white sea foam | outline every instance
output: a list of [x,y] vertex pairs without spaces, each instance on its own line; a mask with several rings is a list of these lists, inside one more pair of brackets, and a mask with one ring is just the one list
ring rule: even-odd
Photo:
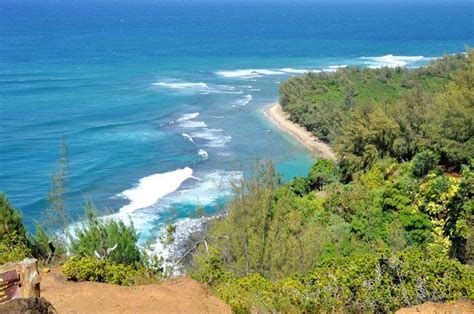
[[151,84],[156,87],[171,90],[182,93],[191,93],[204,95],[208,95],[212,93],[223,94],[240,94],[244,93],[240,90],[237,90],[235,87],[227,85],[209,85],[203,82],[189,82],[174,80],[172,80],[153,83]]
[[279,70],[281,71],[290,74],[303,74],[311,71],[313,70],[307,69],[303,69],[287,68],[283,68]]
[[184,138],[190,142],[194,144],[194,140],[193,139],[190,135],[186,133],[182,133],[183,138]]
[[149,207],[153,205],[160,199],[166,195],[171,193],[178,189],[184,181],[192,177],[193,171],[190,167],[183,168],[164,173],[160,173],[145,177],[139,180],[139,182],[137,186],[131,189],[126,190],[119,194],[119,196],[126,198],[131,202],[120,209],[120,213],[132,213],[138,209]]
[[331,69],[336,69],[345,68],[348,66],[346,65],[333,65],[328,67]]
[[182,89],[180,90],[187,89],[191,89],[195,88],[202,89],[208,89],[209,87],[206,83],[202,82],[192,83],[194,82],[156,82],[158,83],[153,83],[154,86],[157,86],[172,89]]
[[198,117],[200,113],[198,112],[193,112],[195,113],[191,113],[183,114],[180,118],[176,120],[178,122],[190,120],[194,119]]
[[[182,218],[174,223],[175,228],[174,237],[175,241],[169,245],[164,245],[158,238],[152,248],[151,253],[163,257],[163,266],[166,272],[172,271],[172,276],[178,276],[183,274],[183,270],[180,265],[176,265],[174,270],[170,269],[176,260],[185,254],[185,245],[192,234],[201,231],[206,223],[213,219],[215,217],[205,217],[201,218]],[[163,225],[160,229],[158,233],[163,236],[167,233],[167,225]]]
[[228,78],[240,78],[247,79],[258,78],[263,76],[272,75],[280,75],[284,74],[284,72],[275,70],[267,69],[241,69],[241,70],[219,71],[216,72],[217,75],[222,76]]
[[430,59],[423,56],[395,56],[390,54],[385,56],[373,57],[363,57],[360,59],[365,60],[364,64],[370,68],[391,67],[389,68],[399,67],[403,67],[418,63],[418,62],[430,60]]
[[[196,112],[192,113],[188,113],[184,114],[179,118],[176,120],[169,123],[169,124],[173,124],[178,123],[178,126],[182,128],[203,128],[208,127],[206,123],[202,121],[195,121],[194,119],[198,117],[199,116],[199,112]],[[182,133],[183,137],[185,137],[189,140],[185,135],[189,135],[190,134]]]
[[252,95],[248,94],[250,95],[246,95],[245,97],[234,102],[235,105],[244,106],[248,104],[253,98]]
[[202,160],[207,160],[208,158],[208,154],[205,150],[201,149],[200,149],[198,153],[198,155],[199,155],[204,159]]
[[204,129],[191,133],[191,136],[196,139],[202,139],[207,141],[206,145],[204,146],[216,148],[219,147],[223,147],[228,143],[231,141],[232,137],[225,134],[224,134],[222,129],[214,129],[204,128]]
[[[215,205],[218,200],[230,196],[232,192],[232,183],[237,184],[243,175],[242,172],[218,170],[204,176],[200,182],[190,187],[177,191],[162,199],[162,204],[164,208],[176,208],[183,205],[189,204],[193,204],[202,206]],[[165,267],[169,267],[175,260],[183,255],[185,249],[184,245],[189,238],[191,234],[202,230],[203,225],[216,217],[204,217],[202,218],[183,218],[175,222],[176,230],[174,234],[175,240],[171,245],[165,247],[158,239],[154,246],[154,253],[164,258],[165,262]],[[159,235],[164,235],[167,227],[163,225],[159,232]]]
[[204,122],[202,121],[186,121],[179,124],[179,126],[183,128],[206,128],[207,126],[208,125]]

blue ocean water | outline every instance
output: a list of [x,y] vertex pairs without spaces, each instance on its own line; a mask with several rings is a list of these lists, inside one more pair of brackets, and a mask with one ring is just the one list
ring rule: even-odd
[[417,2],[413,1],[353,1],[332,3],[316,1],[118,1],[22,1],[0,0],[0,190],[6,192],[15,207],[21,209],[28,225],[41,219],[49,186],[49,178],[59,156],[60,139],[64,135],[69,147],[72,189],[71,208],[74,215],[82,215],[84,198],[91,197],[97,206],[132,218],[144,238],[156,234],[161,224],[192,216],[197,206],[203,206],[209,216],[216,213],[230,191],[230,182],[249,172],[256,160],[272,159],[286,179],[306,173],[313,160],[307,150],[269,123],[262,113],[262,108],[278,98],[278,82],[306,71],[332,71],[345,65],[378,66],[418,66],[444,54],[465,51],[465,45],[474,45],[474,5],[472,1]]

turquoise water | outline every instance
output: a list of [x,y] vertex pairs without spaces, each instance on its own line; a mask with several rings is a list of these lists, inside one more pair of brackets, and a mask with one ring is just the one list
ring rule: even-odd
[[178,2],[128,1],[72,1],[65,3],[53,1],[3,1],[0,6],[0,189],[8,194],[14,206],[21,209],[29,226],[36,220],[41,220],[41,212],[47,205],[45,200],[49,187],[49,177],[59,157],[60,138],[64,135],[69,146],[72,176],[72,212],[81,216],[84,197],[91,197],[97,206],[132,218],[144,237],[155,234],[163,222],[173,222],[193,214],[197,205],[205,207],[208,216],[216,213],[230,191],[228,184],[250,170],[256,160],[272,159],[286,179],[306,173],[312,162],[310,154],[291,138],[275,129],[262,115],[262,108],[278,98],[278,82],[307,70],[330,71],[344,65],[416,67],[444,54],[464,51],[465,45],[474,45],[474,10],[472,1],[423,2],[419,3],[382,1],[339,3],[284,1],[275,2],[201,1]]

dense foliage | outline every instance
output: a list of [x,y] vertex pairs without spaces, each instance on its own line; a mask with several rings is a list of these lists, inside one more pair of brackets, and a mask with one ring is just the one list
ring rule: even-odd
[[88,256],[92,257],[96,255],[105,256],[111,261],[117,263],[132,265],[140,261],[140,251],[138,247],[138,234],[134,228],[133,224],[127,225],[121,220],[111,218],[107,219],[99,218],[95,209],[92,207],[86,210],[87,221],[78,224],[75,229],[74,236],[71,238],[70,245],[71,254],[79,256]]
[[106,259],[97,259],[93,257],[72,257],[64,264],[62,270],[67,279],[77,281],[91,281],[100,282],[123,285],[130,285],[134,283],[136,279],[142,275],[137,269],[130,265],[118,264]]
[[283,312],[306,313],[338,312],[342,309],[352,312],[391,312],[403,305],[413,305],[428,301],[444,302],[465,297],[474,298],[473,274],[457,261],[441,256],[426,256],[417,251],[405,251],[395,254],[370,254],[353,257],[332,259],[322,262],[315,266],[312,272],[304,276],[297,275],[276,281],[270,281],[257,273],[238,278],[234,278],[224,272],[222,277],[214,284],[215,290],[237,313],[247,313],[251,310],[261,312]]
[[20,237],[26,237],[26,231],[20,214],[17,210],[12,207],[6,195],[1,193],[0,194],[0,239],[5,237],[11,233],[16,233]]
[[[245,181],[237,188],[235,198],[228,205],[228,215],[215,222],[209,231],[210,247],[207,253],[203,247],[190,269],[195,278],[209,285],[236,310],[245,312],[255,308],[267,311],[331,311],[337,309],[386,311],[427,301],[441,301],[473,297],[474,278],[471,266],[461,264],[473,262],[473,174],[472,167],[464,166],[461,174],[454,176],[444,173],[437,167],[422,177],[412,174],[417,165],[413,162],[399,163],[391,158],[377,162],[351,183],[345,184],[335,181],[328,181],[310,192],[301,194],[303,190],[311,190],[312,175],[281,185],[271,165],[263,166],[253,180]],[[294,190],[295,181],[301,189]]]
[[341,169],[348,178],[366,168],[379,158],[392,157],[402,160],[411,159],[417,152],[428,149],[439,155],[441,164],[454,168],[469,161],[474,150],[474,50],[470,49],[466,55],[447,56],[419,69],[386,68],[376,69],[346,68],[332,74],[324,73],[309,73],[301,77],[292,78],[280,85],[280,101],[284,109],[290,113],[292,120],[304,126],[318,137],[335,145],[341,160]]
[[31,254],[30,244],[27,238],[26,232],[21,215],[16,209],[12,207],[6,195],[0,193],[0,264],[21,260]]
[[310,74],[289,80],[281,85],[281,102],[293,119],[337,147],[340,160],[338,164],[318,159],[307,176],[282,184],[271,163],[260,166],[254,178],[237,183],[234,198],[228,203],[226,216],[214,221],[207,234],[208,244],[195,255],[190,271],[195,278],[207,284],[238,312],[262,311],[267,312],[305,312],[364,311],[389,312],[401,307],[429,301],[443,301],[474,297],[474,278],[472,266],[474,259],[474,188],[473,63],[474,53],[471,49],[468,54],[449,57],[434,61],[429,66],[415,70],[399,69],[343,69],[334,74]]

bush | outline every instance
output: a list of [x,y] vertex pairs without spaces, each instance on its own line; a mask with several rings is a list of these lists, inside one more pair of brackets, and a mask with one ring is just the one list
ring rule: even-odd
[[72,257],[64,264],[62,270],[67,279],[77,281],[90,281],[124,285],[132,285],[135,281],[141,275],[140,271],[129,265],[117,264],[105,259],[100,260],[90,257]]
[[308,177],[310,184],[310,188],[321,190],[324,186],[334,182],[338,181],[338,174],[336,165],[330,160],[320,159],[311,167]]
[[24,237],[18,235],[16,229],[13,232],[2,235],[0,239],[0,265],[5,263],[12,262],[17,262],[22,260],[26,257],[31,256],[31,251],[29,247],[27,242]]
[[127,226],[122,220],[106,219],[102,219],[98,217],[96,212],[93,208],[92,210],[87,210],[87,221],[80,225],[75,230],[75,237],[71,239],[70,248],[73,255],[94,257],[96,252],[103,256],[107,255],[107,249],[117,247],[112,251],[108,257],[110,261],[121,264],[132,265],[140,261],[140,251],[137,244],[139,236],[133,225]]
[[22,221],[22,217],[18,211],[12,207],[6,195],[0,192],[0,239],[2,239],[10,234],[15,233],[15,235],[24,239],[26,238],[26,231]]
[[275,282],[270,281],[257,274],[249,275],[241,278],[229,277],[226,282],[221,282],[214,287],[216,293],[228,303],[236,313],[265,312],[303,312],[307,313],[328,312],[391,312],[399,308],[429,301],[442,302],[464,298],[472,299],[474,295],[474,276],[472,270],[456,261],[442,256],[427,255],[417,250],[408,250],[389,257],[382,254],[361,255],[344,258],[329,259],[317,265],[309,276],[288,278]]
[[421,177],[427,174],[437,166],[440,158],[436,153],[429,151],[423,151],[415,155],[412,161],[413,162],[412,173],[414,176]]
[[303,196],[309,193],[310,192],[310,188],[309,183],[307,178],[303,177],[295,177],[293,180],[288,183],[289,188],[297,195],[299,196]]

